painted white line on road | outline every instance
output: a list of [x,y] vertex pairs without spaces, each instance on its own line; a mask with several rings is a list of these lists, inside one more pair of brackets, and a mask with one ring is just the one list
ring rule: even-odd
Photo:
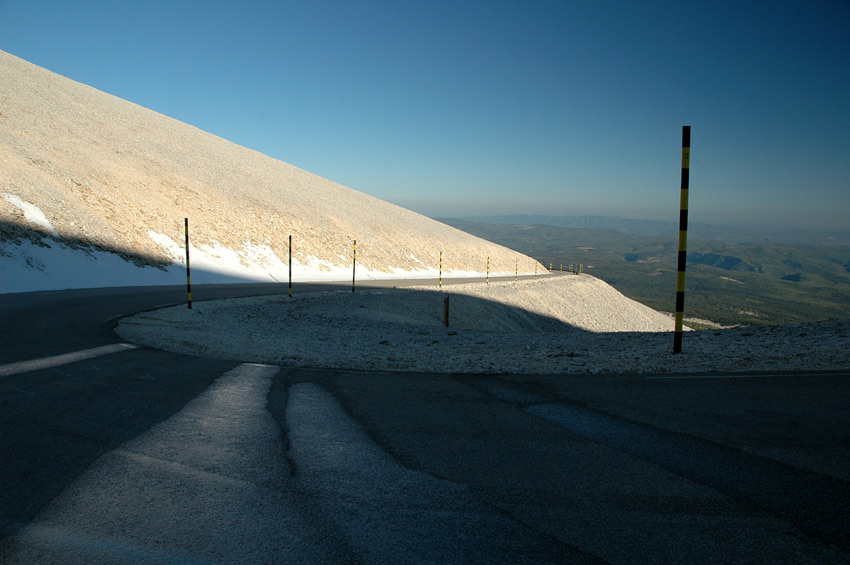
[[267,395],[278,367],[243,363],[219,377],[209,388],[172,417],[99,459],[13,537],[14,555],[0,555],[4,563],[88,563],[95,562],[264,563],[331,562],[301,517],[294,496],[287,487],[288,474],[280,427],[266,407]]
[[96,357],[109,354],[135,349],[139,346],[125,343],[119,343],[55,356],[23,361],[4,365],[0,365],[0,377],[2,377],[49,368],[60,366]]

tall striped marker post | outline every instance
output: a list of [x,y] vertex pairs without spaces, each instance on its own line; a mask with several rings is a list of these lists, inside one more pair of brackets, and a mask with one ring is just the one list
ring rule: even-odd
[[356,240],[354,240],[353,245],[353,260],[352,283],[352,292],[355,292],[356,269]]
[[187,287],[187,306],[190,310],[192,307],[191,281],[190,270],[189,241],[189,235],[188,218],[185,218],[185,241],[186,263]]
[[289,286],[288,293],[290,298],[292,295],[292,237],[293,236],[289,235],[289,253],[288,257],[289,257],[288,261],[289,271]]
[[690,126],[682,126],[682,155],[680,201],[679,237],[675,318],[673,354],[681,353],[682,348],[682,337],[684,312],[685,278],[687,246],[688,201],[689,185],[690,130]]
[[442,251],[440,251],[439,256],[439,281],[438,285],[441,289],[442,285]]
[[487,259],[486,276],[486,283],[489,284],[490,261],[490,258],[488,255]]

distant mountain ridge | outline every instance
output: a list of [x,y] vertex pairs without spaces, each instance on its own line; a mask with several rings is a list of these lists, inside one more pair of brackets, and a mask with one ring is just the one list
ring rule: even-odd
[[[637,235],[660,235],[677,236],[679,229],[678,223],[673,221],[645,220],[596,215],[576,216],[510,214],[487,216],[468,216],[457,219],[471,222],[510,225],[546,225],[560,227],[586,229],[599,229]],[[850,246],[850,229],[846,232],[805,230],[755,226],[751,227],[719,225],[702,223],[689,223],[688,230],[689,237],[698,239],[736,243],[760,242],[805,244],[810,245],[835,245]]]

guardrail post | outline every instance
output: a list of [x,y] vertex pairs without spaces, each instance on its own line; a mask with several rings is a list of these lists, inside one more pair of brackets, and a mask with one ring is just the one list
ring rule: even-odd
[[677,262],[677,282],[673,354],[681,353],[682,348],[682,339],[684,312],[685,278],[687,247],[688,204],[689,194],[689,168],[690,146],[690,126],[682,126],[682,155],[680,201],[679,242]]
[[289,269],[289,286],[288,293],[290,298],[292,295],[292,237],[293,236],[289,235],[289,257],[288,261]]
[[187,288],[187,306],[190,310],[192,307],[191,279],[190,270],[189,240],[189,233],[188,218],[185,218],[185,242],[186,264]]

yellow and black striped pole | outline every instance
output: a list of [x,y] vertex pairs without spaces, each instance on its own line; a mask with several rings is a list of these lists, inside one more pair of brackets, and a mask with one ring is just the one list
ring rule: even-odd
[[352,292],[355,292],[356,269],[356,240],[354,240],[353,245],[353,260],[352,283]]
[[187,306],[190,310],[192,307],[191,281],[190,270],[189,243],[189,235],[188,218],[185,218],[185,241],[186,263],[187,287]]
[[689,188],[690,127],[691,126],[683,126],[682,133],[682,157],[681,174],[679,236],[677,276],[677,285],[675,311],[674,342],[673,354],[682,352],[682,338],[684,311],[685,277],[687,250],[688,198]]
[[292,237],[293,236],[289,235],[289,253],[288,257],[289,269],[289,285],[288,292],[290,298],[292,295]]
[[439,279],[438,286],[441,287],[442,285],[442,251],[440,251],[439,256]]
[[486,283],[489,284],[490,261],[490,258],[488,255],[487,259],[486,276]]
[[515,281],[518,281],[518,260],[516,260],[515,263]]

